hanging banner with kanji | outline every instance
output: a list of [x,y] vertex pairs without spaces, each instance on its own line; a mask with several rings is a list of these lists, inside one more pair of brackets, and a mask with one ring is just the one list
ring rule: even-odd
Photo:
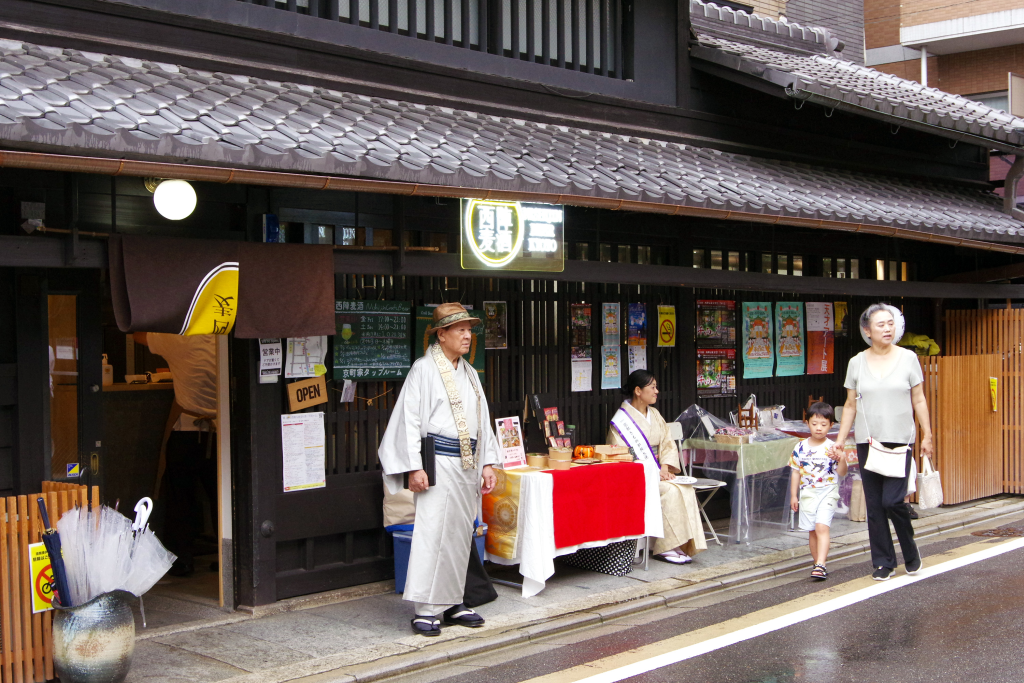
[[807,374],[811,375],[824,374],[834,374],[834,322],[833,304],[829,302],[807,302],[806,306],[807,324]]
[[777,377],[800,375],[804,374],[804,363],[805,343],[803,319],[803,302],[776,302],[776,330],[777,360],[776,373]]

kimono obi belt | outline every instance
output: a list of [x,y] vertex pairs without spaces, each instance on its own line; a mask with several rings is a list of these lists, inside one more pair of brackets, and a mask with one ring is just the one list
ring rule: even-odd
[[[427,436],[434,439],[435,455],[454,457],[461,457],[461,450],[459,438],[454,439],[434,434],[430,434]],[[476,439],[470,439],[471,448],[475,453],[476,447]]]

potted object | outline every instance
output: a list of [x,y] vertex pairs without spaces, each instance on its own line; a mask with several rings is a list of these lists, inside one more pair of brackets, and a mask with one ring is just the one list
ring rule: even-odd
[[119,683],[125,679],[130,669],[135,641],[135,625],[130,603],[136,597],[125,590],[115,590],[100,595],[79,606],[66,608],[54,601],[53,638],[53,660],[56,674],[62,683]]

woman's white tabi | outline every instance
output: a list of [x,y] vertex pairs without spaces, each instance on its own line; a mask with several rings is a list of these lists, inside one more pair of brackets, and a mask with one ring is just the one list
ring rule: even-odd
[[[436,455],[436,484],[425,491],[414,494],[416,513],[404,599],[416,603],[417,615],[438,615],[449,607],[462,603],[474,521],[480,506],[482,467],[499,463],[499,447],[490,425],[489,413],[483,390],[475,370],[463,357],[453,371],[455,385],[463,406],[469,434],[476,442],[473,467],[464,470],[462,458]],[[458,440],[459,435],[451,404],[437,362],[451,363],[442,355],[438,362],[430,351],[413,363],[400,393],[378,450],[378,456],[385,474],[385,484],[392,494],[403,488],[403,473],[422,469],[421,440],[431,434]]]
[[[611,445],[629,446],[645,466],[657,470],[659,465],[648,455],[655,457],[675,475],[681,472],[679,453],[675,443],[669,436],[667,424],[659,412],[652,406],[648,406],[646,417],[625,401],[612,419],[606,442]],[[705,537],[701,523],[698,503],[692,486],[684,485],[669,481],[658,481],[664,530],[664,537],[655,539],[653,553],[660,554],[680,547],[690,557],[707,548]]]

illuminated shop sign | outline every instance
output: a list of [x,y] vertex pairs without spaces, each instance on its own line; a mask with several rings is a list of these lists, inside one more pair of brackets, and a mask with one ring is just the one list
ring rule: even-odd
[[471,199],[462,201],[461,262],[463,269],[491,269],[562,272],[564,268],[564,249],[563,245],[564,209],[558,205]]

